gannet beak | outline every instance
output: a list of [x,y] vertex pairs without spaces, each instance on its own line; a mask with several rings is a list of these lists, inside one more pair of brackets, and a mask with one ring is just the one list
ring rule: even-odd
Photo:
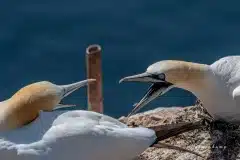
[[[62,99],[67,96],[69,95],[80,88],[84,86],[88,85],[88,83],[94,82],[97,80],[93,79],[89,79],[85,80],[74,83],[66,85],[59,85],[59,86],[61,89],[63,93],[62,92],[61,99]],[[77,106],[74,104],[58,104],[52,109],[55,110],[56,110],[64,108],[69,108]]]
[[61,104],[57,104],[57,106],[55,106],[52,110],[52,111],[64,108],[71,108],[77,106],[74,104],[66,104],[68,105]]
[[85,80],[74,83],[66,85],[60,85],[60,86],[63,90],[63,94],[61,98],[61,99],[69,95],[73,92],[84,86],[89,85],[87,84],[95,81],[97,80],[94,79],[89,79]]
[[146,72],[144,73],[143,73],[135,75],[122,78],[119,82],[120,83],[127,81],[136,82],[148,82],[152,80],[150,76],[152,75]]
[[134,105],[134,109],[129,113],[128,117],[134,114],[149,103],[150,102],[158,97],[162,95],[172,88],[172,84],[167,82],[163,83],[165,82],[156,82],[158,83],[153,83],[149,88],[142,99],[137,103]]
[[138,74],[136,75],[130,76],[123,78],[118,82],[120,83],[125,81],[138,82],[145,82],[152,83],[148,90],[144,96],[139,102],[134,105],[134,108],[128,116],[128,117],[132,115],[145,106],[150,102],[160,96],[167,92],[167,91],[173,87],[172,83],[170,83],[164,80],[160,79],[155,75],[150,73],[145,72],[145,73]]

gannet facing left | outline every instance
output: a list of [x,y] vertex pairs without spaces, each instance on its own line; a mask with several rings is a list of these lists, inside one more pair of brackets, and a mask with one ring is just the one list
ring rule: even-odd
[[10,98],[0,103],[0,131],[4,130],[8,130],[18,128],[31,122],[39,116],[39,111],[51,111],[60,108],[71,107],[75,105],[65,105],[59,104],[62,99],[81,87],[87,85],[89,82],[96,81],[93,79],[86,80],[67,85],[57,85],[47,81],[37,82],[26,86],[22,88],[18,91]]
[[220,59],[212,64],[211,65],[189,62],[173,60],[165,60],[157,62],[151,65],[147,68],[146,72],[137,75],[126,77],[120,80],[120,82],[126,81],[145,82],[153,83],[145,95],[141,100],[135,107],[130,115],[134,113],[154,99],[162,95],[174,87],[181,88],[189,91],[193,93],[197,98],[201,100],[204,106],[209,113],[216,120],[222,120],[230,122],[240,123],[240,56],[229,56]]

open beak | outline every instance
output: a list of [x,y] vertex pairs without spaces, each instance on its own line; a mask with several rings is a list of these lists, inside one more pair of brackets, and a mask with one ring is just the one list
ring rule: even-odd
[[[85,80],[74,83],[66,85],[59,85],[59,86],[61,89],[63,93],[61,97],[62,100],[65,96],[66,97],[72,93],[80,88],[85,86],[89,84],[88,83],[94,82],[97,80],[93,79],[88,79],[86,80]],[[68,108],[76,106],[75,104],[57,104],[59,105],[55,106],[53,110],[56,110],[64,108]]]
[[158,83],[153,83],[149,88],[142,99],[137,103],[134,105],[134,109],[129,113],[128,117],[134,114],[149,103],[150,102],[160,96],[167,92],[171,87],[170,88],[171,84],[172,83],[165,82],[167,83],[161,82],[156,82]]
[[148,82],[153,84],[148,88],[148,89],[144,96],[143,97],[139,102],[134,105],[134,109],[129,113],[128,117],[134,114],[149,103],[150,102],[158,97],[162,95],[172,88],[173,87],[172,83],[167,82],[162,80],[160,80],[156,78],[154,78],[154,76],[148,73],[142,73],[144,74],[140,74],[132,76],[126,77],[120,80],[120,83],[125,81],[142,82]]

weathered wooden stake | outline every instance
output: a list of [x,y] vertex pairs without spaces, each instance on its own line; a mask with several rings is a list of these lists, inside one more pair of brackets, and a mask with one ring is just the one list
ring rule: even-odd
[[102,78],[101,59],[101,47],[98,45],[93,44],[95,45],[90,45],[86,50],[86,54],[87,72],[87,77],[88,79],[93,78],[91,79],[96,79],[96,82],[88,84],[88,110],[94,111],[96,112],[103,113],[103,105],[102,86]]

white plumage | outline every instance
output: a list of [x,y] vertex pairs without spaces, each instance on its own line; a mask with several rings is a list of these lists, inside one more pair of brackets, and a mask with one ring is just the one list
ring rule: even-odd
[[152,83],[152,85],[148,91],[142,99],[136,105],[132,112],[129,115],[133,114],[153,100],[157,97],[162,95],[171,89],[175,87],[180,88],[187,90],[191,92],[202,101],[203,105],[212,116],[216,120],[224,120],[229,122],[240,123],[240,56],[228,56],[218,60],[210,65],[191,62],[172,60],[164,60],[154,63],[148,67],[144,73],[139,74],[122,78],[120,82],[126,81],[145,82]]
[[41,112],[39,118],[30,124],[16,130],[1,132],[0,135],[0,158],[4,160],[80,160],[131,160],[139,154],[141,153],[155,141],[156,137],[155,133],[153,130],[145,128],[130,128],[117,120],[108,116],[89,111],[76,110],[78,111],[67,111]]
[[205,105],[211,114],[212,113],[216,120],[217,119],[223,119],[229,121],[236,122],[240,122],[240,56],[229,56],[227,57],[222,58],[210,65],[211,70],[213,71],[214,76],[214,81],[211,82],[212,87],[210,87],[206,90],[205,94],[208,95],[208,99],[205,95],[203,101],[205,101]]

